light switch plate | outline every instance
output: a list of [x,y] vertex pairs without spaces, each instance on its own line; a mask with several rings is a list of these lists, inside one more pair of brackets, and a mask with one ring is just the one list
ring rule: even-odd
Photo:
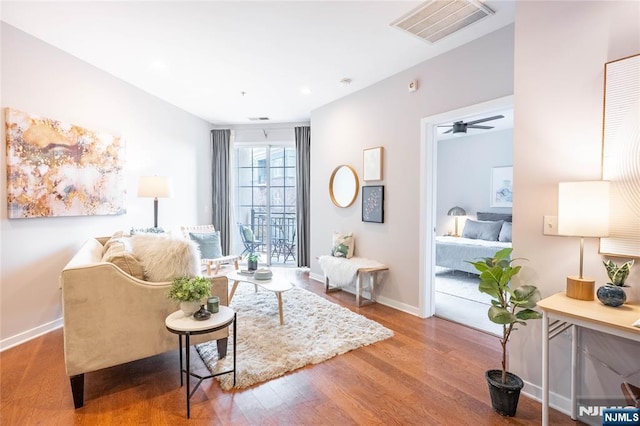
[[543,223],[543,234],[546,235],[558,235],[557,218],[558,220],[557,216],[544,216]]

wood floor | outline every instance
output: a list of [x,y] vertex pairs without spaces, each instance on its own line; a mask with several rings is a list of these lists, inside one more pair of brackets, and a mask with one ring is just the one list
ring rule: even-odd
[[[325,295],[321,284],[309,279],[307,274],[288,270],[287,274],[299,285],[382,324],[396,332],[393,338],[336,357],[320,364],[306,367],[282,377],[245,390],[230,392],[222,392],[216,380],[206,380],[192,397],[191,419],[187,421],[184,388],[180,387],[177,351],[91,373],[86,374],[84,407],[74,411],[69,381],[64,368],[62,330],[57,330],[0,353],[0,422],[3,426],[16,425],[277,425],[319,424],[324,425],[376,425],[539,425],[541,421],[541,405],[525,396],[521,397],[516,418],[504,418],[491,410],[484,370],[498,367],[499,345],[495,337],[437,318],[421,319],[378,304],[355,309],[353,295],[341,292]],[[567,415],[551,410],[551,425],[575,425]],[[192,358],[199,358],[193,349]]]

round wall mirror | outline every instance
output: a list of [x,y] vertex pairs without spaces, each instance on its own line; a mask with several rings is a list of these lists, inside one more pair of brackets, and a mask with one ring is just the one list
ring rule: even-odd
[[348,207],[354,203],[357,197],[359,185],[358,178],[355,170],[351,166],[345,165],[340,165],[334,169],[330,179],[329,187],[329,191],[332,202],[339,207]]

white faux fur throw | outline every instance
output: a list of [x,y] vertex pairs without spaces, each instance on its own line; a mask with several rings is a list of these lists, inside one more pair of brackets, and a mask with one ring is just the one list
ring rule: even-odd
[[319,256],[319,263],[324,273],[329,279],[332,285],[339,286],[345,286],[351,284],[356,277],[357,272],[359,268],[380,267],[385,266],[377,261],[365,258],[355,257],[348,259],[329,256]]
[[182,238],[174,238],[159,234],[136,234],[131,237],[132,252],[142,265],[147,280],[153,282],[164,282],[171,281],[175,278],[185,276],[199,276],[201,262],[199,249],[196,242]]

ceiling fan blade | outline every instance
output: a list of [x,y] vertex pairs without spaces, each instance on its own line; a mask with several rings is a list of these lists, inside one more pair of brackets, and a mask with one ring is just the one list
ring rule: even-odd
[[448,131],[443,132],[443,134],[450,133],[454,130],[453,129],[449,129]]
[[473,125],[467,125],[467,128],[482,129],[490,129],[494,128],[493,126],[489,126]]
[[436,127],[452,127],[452,125],[439,125]]
[[467,125],[471,125],[479,123],[493,120],[503,118],[505,117],[502,115],[497,115],[490,117],[481,119],[468,122],[467,121]]

